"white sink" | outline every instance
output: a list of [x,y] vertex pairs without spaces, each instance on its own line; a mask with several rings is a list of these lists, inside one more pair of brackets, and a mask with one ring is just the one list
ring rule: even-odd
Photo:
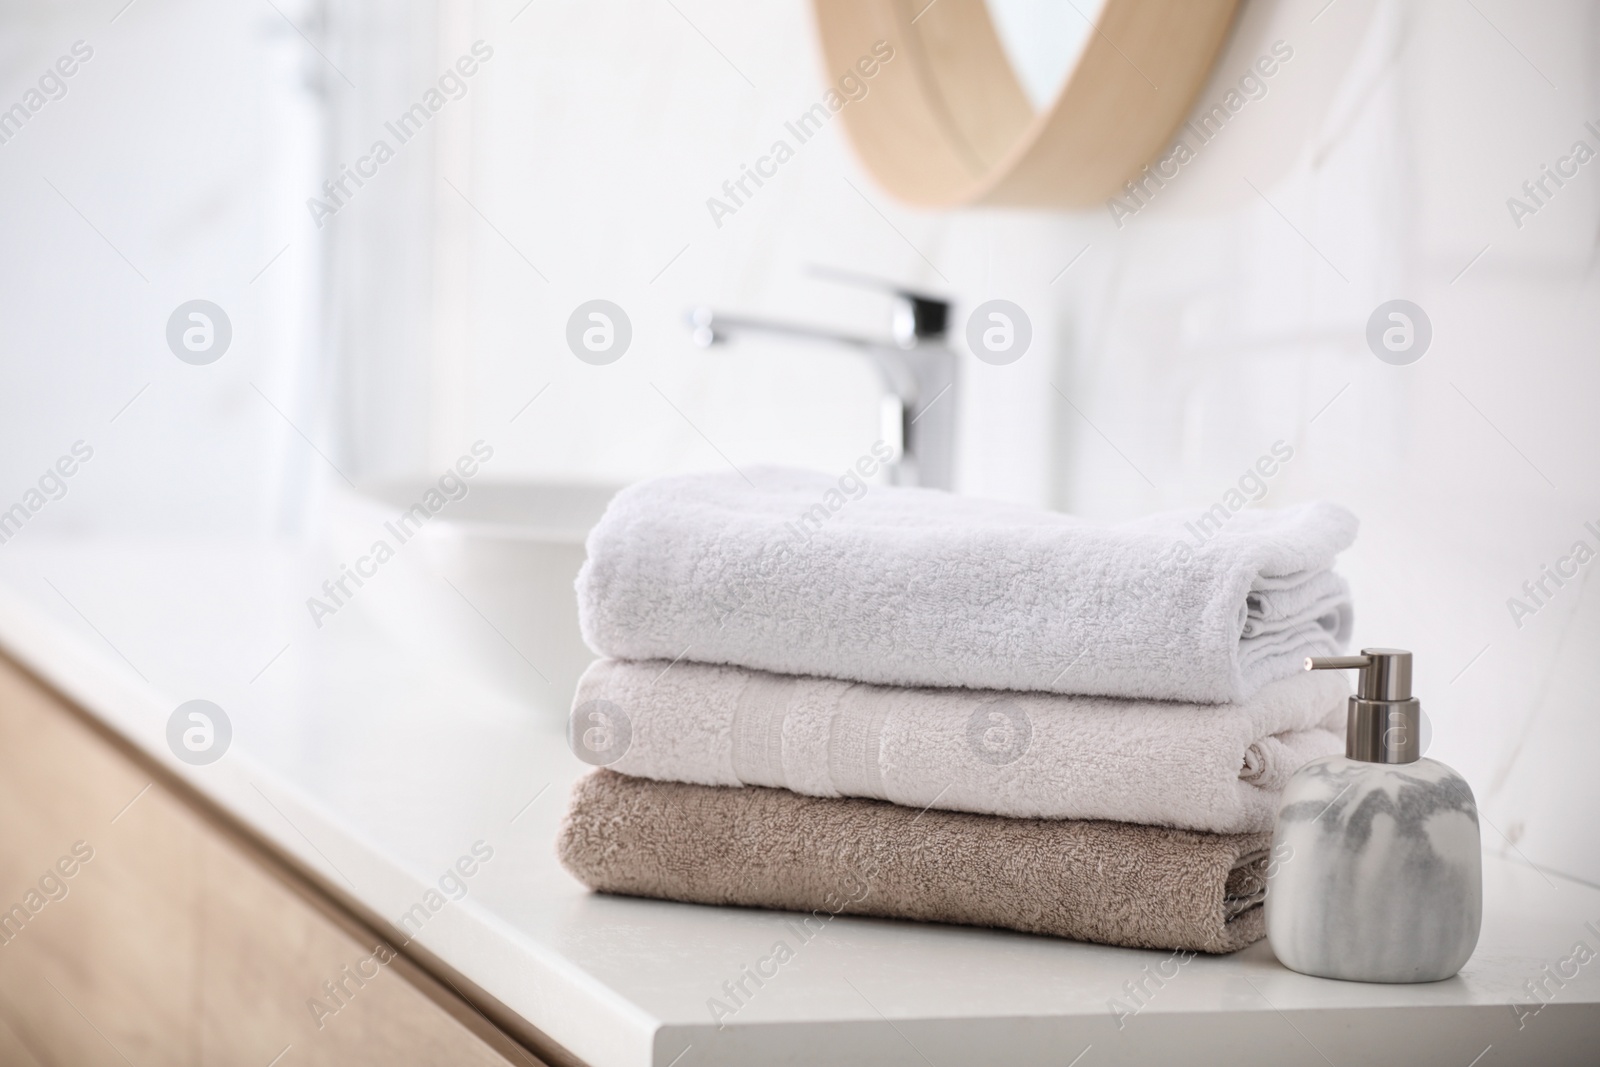
[[[363,587],[357,604],[397,641],[413,652],[541,712],[565,716],[578,677],[593,657],[578,633],[574,581],[584,558],[584,539],[617,489],[608,486],[504,483],[473,483],[465,498],[449,502],[400,548],[399,556]],[[432,486],[418,481],[368,487],[361,496],[346,495],[333,507],[335,539],[358,545],[364,535],[392,523]]]

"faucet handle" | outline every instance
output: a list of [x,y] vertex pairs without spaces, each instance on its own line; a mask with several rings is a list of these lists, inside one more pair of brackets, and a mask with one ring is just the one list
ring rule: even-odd
[[950,302],[942,298],[912,290],[895,282],[872,276],[813,264],[807,271],[813,276],[828,280],[886,292],[892,295],[896,300],[892,330],[893,335],[899,347],[909,349],[922,342],[942,340],[946,336],[949,318]]

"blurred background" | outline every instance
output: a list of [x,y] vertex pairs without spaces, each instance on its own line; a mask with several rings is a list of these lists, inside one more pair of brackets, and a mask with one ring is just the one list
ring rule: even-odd
[[[0,131],[0,507],[10,507],[78,440],[94,449],[66,490],[0,546],[0,557],[85,542],[158,543],[206,562],[205,596],[228,600],[235,584],[270,580],[216,563],[215,546],[271,542],[346,560],[369,538],[371,508],[436,478],[479,440],[493,448],[473,486],[580,517],[612,487],[666,472],[778,463],[842,471],[883,435],[881,384],[869,364],[848,351],[770,338],[699,349],[683,319],[698,304],[884,336],[890,325],[885,295],[818,278],[814,265],[861,272],[949,299],[961,377],[956,490],[1109,520],[1215,504],[1278,441],[1294,449],[1262,504],[1333,498],[1360,514],[1363,533],[1342,566],[1356,589],[1357,643],[1415,649],[1434,755],[1461,770],[1479,793],[1489,846],[1600,883],[1600,843],[1589,814],[1600,805],[1600,599],[1589,563],[1522,618],[1507,603],[1580,540],[1600,545],[1600,163],[1587,163],[1526,214],[1509,204],[1581,140],[1600,146],[1600,6],[1578,0],[1322,0],[1246,3],[1196,107],[1210,107],[1280,41],[1293,53],[1245,108],[1138,211],[969,209],[937,213],[900,206],[856,161],[840,121],[826,124],[730,215],[708,208],[831,84],[805,0],[500,0],[472,2],[113,0],[8,4],[0,16],[0,108],[23,100],[63,55],[80,57],[61,94]],[[1029,95],[1048,100],[1091,4],[992,4]],[[966,350],[967,317],[991,298],[1023,308],[1033,339],[1022,359],[993,366]],[[1397,298],[1423,308],[1433,335],[1421,360],[1397,367],[1375,357],[1366,330],[1378,305]],[[614,302],[632,327],[624,356],[603,366],[576,359],[565,341],[569,316],[591,299]],[[174,359],[166,329],[175,308],[210,300],[232,326],[227,351],[205,366]],[[308,582],[282,581],[282,617],[262,618],[239,662],[252,670],[304,628]],[[388,127],[431,90],[446,101],[402,141]],[[480,575],[474,610],[496,620],[495,582]],[[542,639],[581,658],[569,631]],[[530,667],[542,655],[506,624]]]

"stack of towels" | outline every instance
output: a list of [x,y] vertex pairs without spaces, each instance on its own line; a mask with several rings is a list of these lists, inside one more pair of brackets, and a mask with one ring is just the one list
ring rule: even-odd
[[574,706],[573,748],[599,768],[577,784],[557,846],[565,867],[595,890],[692,902],[1002,927],[1116,945],[1229,953],[1260,938],[1271,825],[1283,785],[1304,762],[1341,750],[1347,683],[1335,672],[1302,672],[1304,657],[1340,654],[1352,629],[1348,587],[1330,568],[1355,535],[1355,517],[1330,503],[1241,511],[1198,527],[1183,514],[1106,527],[1050,512],[789,470],[661,478],[622,491],[592,533],[578,587],[582,632],[600,658],[580,681]]

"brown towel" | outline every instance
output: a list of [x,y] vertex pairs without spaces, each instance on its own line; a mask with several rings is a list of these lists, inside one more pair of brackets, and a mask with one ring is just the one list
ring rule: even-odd
[[1226,953],[1245,947],[1265,935],[1262,913],[1269,834],[1214,834],[1102,821],[1038,820],[910,808],[868,799],[818,798],[762,787],[726,788],[632,778],[601,769],[578,781],[557,843],[560,860],[582,882],[597,891],[719,905],[731,904],[800,912],[845,913],[1006,928],[1121,946]]

